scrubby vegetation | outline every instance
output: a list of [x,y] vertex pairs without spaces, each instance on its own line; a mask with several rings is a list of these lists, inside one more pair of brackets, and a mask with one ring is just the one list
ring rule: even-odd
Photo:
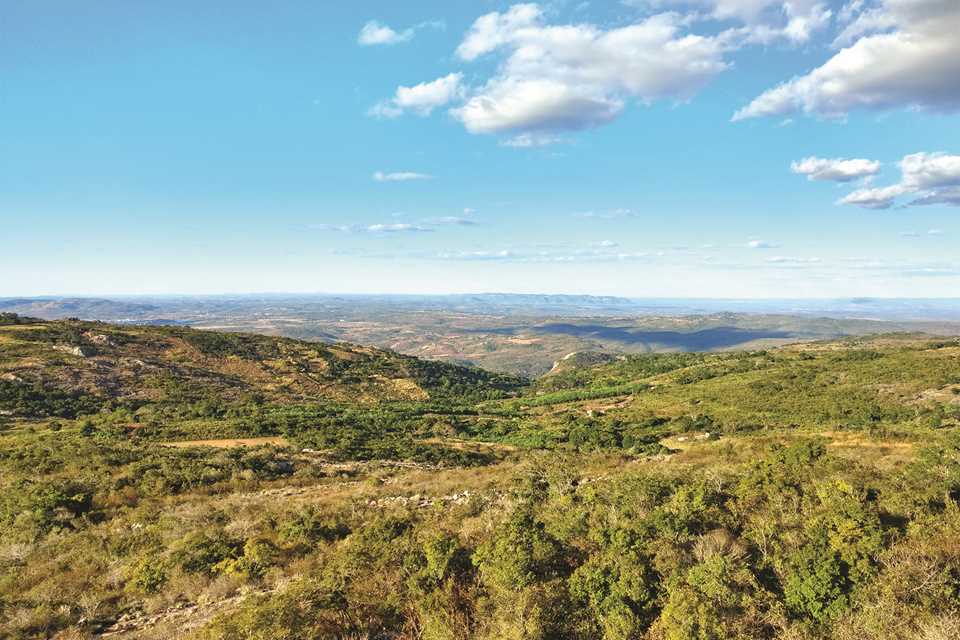
[[[666,354],[597,359],[594,366],[567,366],[533,382],[346,345],[326,346],[268,337],[63,321],[47,322],[0,317],[0,636],[6,638],[420,638],[545,638],[697,640],[753,639],[937,640],[960,637],[960,343],[917,336],[891,336],[728,354]],[[241,448],[238,438],[261,438]]]

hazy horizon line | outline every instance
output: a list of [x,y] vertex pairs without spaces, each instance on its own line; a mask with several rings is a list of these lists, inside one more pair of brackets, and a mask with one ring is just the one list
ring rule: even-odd
[[876,300],[893,301],[960,301],[960,296],[925,296],[919,297],[860,295],[824,296],[787,296],[779,297],[757,296],[653,296],[597,293],[579,293],[542,291],[534,292],[493,291],[427,292],[380,292],[362,291],[340,292],[314,291],[305,292],[285,291],[250,291],[246,292],[160,293],[55,293],[33,294],[0,294],[0,300],[40,300],[140,298],[182,298],[267,297],[291,296],[308,297],[439,297],[474,296],[532,296],[609,298],[630,301],[656,300],[717,301],[731,302],[740,301],[872,301]]

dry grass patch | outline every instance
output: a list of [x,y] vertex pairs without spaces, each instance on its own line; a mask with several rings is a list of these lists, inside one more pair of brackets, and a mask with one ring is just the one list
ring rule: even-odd
[[224,448],[247,447],[271,445],[281,447],[289,446],[289,442],[283,437],[278,436],[274,437],[242,438],[213,439],[165,442],[158,443],[162,445],[180,448],[201,447]]

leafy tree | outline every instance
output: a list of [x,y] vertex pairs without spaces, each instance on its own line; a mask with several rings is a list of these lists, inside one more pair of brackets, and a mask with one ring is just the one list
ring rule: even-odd
[[655,618],[658,593],[658,579],[648,560],[639,549],[639,541],[625,536],[618,536],[614,542],[595,553],[576,569],[570,578],[570,592],[580,602],[584,604],[606,640],[626,640],[640,636]]
[[489,634],[493,637],[515,640],[551,637],[563,627],[560,613],[566,606],[562,575],[562,550],[560,544],[546,532],[543,523],[534,518],[529,508],[520,506],[500,525],[492,538],[478,546],[472,558],[479,571],[481,583],[488,594],[490,609]]
[[784,587],[785,601],[794,615],[824,622],[837,616],[849,606],[850,593],[854,588],[872,578],[876,571],[876,557],[882,547],[882,536],[879,518],[872,505],[866,502],[864,494],[845,482],[837,481],[823,484],[817,491],[818,515],[807,521],[807,541],[787,559],[787,575]]
[[676,574],[670,582],[668,597],[660,619],[666,640],[724,640],[738,638],[746,639],[766,636],[770,633],[762,613],[769,607],[769,597],[762,589],[749,567],[745,550],[727,531],[717,530],[702,537],[698,544],[699,561],[686,571]]

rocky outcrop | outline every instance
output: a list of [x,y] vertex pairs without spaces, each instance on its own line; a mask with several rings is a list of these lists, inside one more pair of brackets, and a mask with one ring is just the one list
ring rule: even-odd
[[95,351],[92,347],[68,345],[54,345],[54,350],[59,351],[80,357],[89,357],[95,355]]
[[113,342],[106,334],[99,334],[92,331],[83,332],[83,336],[92,343],[101,346],[113,346]]

